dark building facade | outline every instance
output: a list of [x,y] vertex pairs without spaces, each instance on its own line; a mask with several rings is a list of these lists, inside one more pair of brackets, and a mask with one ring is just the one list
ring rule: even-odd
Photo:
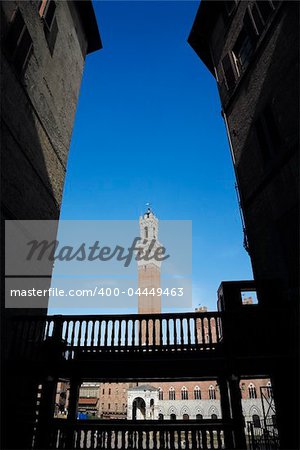
[[[101,48],[101,41],[93,8],[91,1],[65,1],[44,0],[40,1],[1,1],[1,10],[1,180],[2,248],[4,248],[4,228],[5,220],[53,220],[59,217],[70,142],[85,61],[87,55]],[[36,399],[33,393],[37,391],[34,380],[29,380],[21,374],[3,372],[2,381],[2,403],[3,435],[2,448],[26,448],[32,444],[26,439],[30,435]],[[21,313],[31,315],[37,312],[46,314],[47,305],[42,306],[40,310],[28,309],[5,309],[4,275],[2,271],[2,297],[1,301],[2,333],[2,356],[7,351],[12,334],[11,318]],[[49,288],[50,278],[43,280],[43,288]],[[18,386],[18,389],[8,389],[8,386]]]
[[[271,311],[280,307],[289,314],[298,314],[299,270],[299,243],[298,239],[299,219],[298,108],[299,91],[298,87],[299,71],[298,45],[299,39],[299,2],[279,1],[214,1],[202,0],[188,40],[192,47],[216,79],[235,172],[244,224],[245,246],[250,255],[261,308]],[[284,363],[279,358],[274,373],[274,382],[282,448],[298,448],[296,432],[297,428],[298,407],[293,402],[288,416],[283,412],[289,403],[284,397],[284,374],[290,376],[292,385],[298,393],[298,344],[297,327],[284,318],[282,334],[288,338],[286,352],[290,355]]]

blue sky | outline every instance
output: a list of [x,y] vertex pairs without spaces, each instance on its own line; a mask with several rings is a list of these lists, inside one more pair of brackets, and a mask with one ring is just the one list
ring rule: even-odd
[[222,280],[252,279],[252,273],[249,258],[242,245],[242,232],[234,185],[234,175],[215,80],[188,44],[187,40],[199,3],[186,1],[129,1],[95,1],[94,6],[103,44],[103,49],[87,57],[70,150],[62,207],[61,219],[124,219],[137,220],[149,200],[158,219],[190,219],[193,223],[193,302],[215,309],[217,288]]

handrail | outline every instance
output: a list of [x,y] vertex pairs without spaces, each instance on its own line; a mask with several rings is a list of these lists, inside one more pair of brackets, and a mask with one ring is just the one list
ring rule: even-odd
[[123,315],[87,315],[83,316],[71,315],[36,316],[22,316],[14,318],[15,336],[11,354],[25,358],[38,357],[42,350],[46,350],[47,356],[57,357],[70,360],[85,356],[90,356],[100,352],[111,351],[151,351],[160,349],[164,351],[205,349],[215,351],[222,341],[222,312],[189,312],[187,313],[137,314]]

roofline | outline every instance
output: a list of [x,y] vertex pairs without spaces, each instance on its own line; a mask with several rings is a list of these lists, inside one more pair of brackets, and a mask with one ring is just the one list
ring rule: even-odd
[[191,30],[187,40],[189,44],[206,66],[212,74],[215,77],[213,61],[211,55],[209,41],[210,32],[212,29],[218,15],[221,6],[223,1],[207,0],[202,0],[199,7]]
[[83,28],[85,34],[87,38],[88,45],[87,46],[87,54],[88,54],[101,49],[102,47],[102,43],[98,26],[92,2],[92,0],[73,0],[74,5],[78,12]]

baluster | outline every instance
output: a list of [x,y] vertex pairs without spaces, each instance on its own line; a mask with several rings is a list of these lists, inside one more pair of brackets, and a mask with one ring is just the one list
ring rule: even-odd
[[152,321],[152,344],[154,347],[157,343],[156,340],[156,329],[157,323],[155,318],[153,318]]
[[[126,447],[126,430],[122,429],[121,430],[121,449],[126,449],[127,445]],[[128,323],[126,319],[126,324]]]
[[222,449],[223,447],[223,443],[222,434],[223,434],[221,429],[218,429],[216,430],[217,436],[218,449]]
[[90,448],[94,448],[92,449],[96,448],[96,433],[92,428],[91,433],[91,444]]
[[134,348],[135,344],[135,324],[136,322],[133,318],[132,323],[132,345]]
[[206,449],[204,450],[208,449],[207,442],[207,433],[206,429],[202,429],[201,431],[202,435],[202,439],[203,449]]
[[188,345],[190,348],[191,342],[191,333],[190,324],[190,320],[189,318],[185,319],[187,320],[187,331]]
[[206,319],[202,318],[201,321],[201,326],[202,340],[202,344],[205,344],[206,342],[205,332],[204,321]]
[[167,345],[169,348],[170,342],[170,331],[169,320],[167,317],[166,322],[166,333]]
[[174,344],[176,348],[177,345],[177,319],[176,316],[173,320],[174,328]]
[[198,318],[196,317],[195,316],[193,320],[194,322],[194,328],[195,342],[195,346],[199,345],[198,344],[198,331],[197,326]]
[[146,447],[145,447],[146,449],[150,449],[150,440],[149,431],[148,428],[145,432],[145,443]]
[[181,429],[177,430],[178,448],[178,449],[182,449],[182,445],[181,434]]
[[158,448],[157,435],[157,430],[154,429],[152,437],[153,441],[153,449],[156,450]]
[[160,444],[159,448],[161,449],[165,449],[165,440],[164,431],[165,430],[161,429],[159,431],[159,436]]
[[77,338],[77,346],[79,346],[80,348],[81,344],[81,337],[82,329],[83,321],[79,321],[79,328]]
[[149,342],[149,319],[147,318],[145,319],[146,337],[146,341],[145,343],[148,348]]
[[186,428],[184,433],[185,439],[185,448],[189,448],[188,449],[190,448],[189,432],[188,428]]
[[122,320],[119,320],[119,324],[118,337],[118,344],[120,350],[121,345],[122,329]]
[[102,325],[103,321],[99,320],[98,336],[97,343],[98,351],[99,349],[100,346],[101,348],[101,339]]
[[87,438],[88,430],[84,430],[82,431],[83,433],[83,447],[84,449],[87,448]]
[[180,322],[180,345],[184,345],[184,333],[183,322],[183,318],[181,317],[179,318]]
[[112,449],[112,432],[110,429],[107,434],[107,449]]
[[85,323],[86,323],[85,335],[84,340],[84,347],[87,347],[88,345],[88,337],[89,325],[90,321],[87,320]]
[[104,323],[105,329],[104,341],[104,345],[105,349],[107,348],[108,344],[108,328],[109,322],[107,319]]
[[125,319],[125,341],[124,343],[126,350],[129,344],[128,341],[128,325],[129,323],[128,319]]
[[96,322],[94,318],[91,322],[92,322],[91,338],[90,342],[90,346],[93,347],[94,347],[94,342],[95,332],[95,328]]
[[63,339],[64,338],[66,342],[66,344],[68,344],[68,340],[69,328],[69,324],[70,324],[69,320],[66,320],[65,323],[66,323],[66,327],[64,335]]
[[113,320],[112,321],[112,328],[111,337],[111,341],[110,345],[113,347],[114,346],[115,332],[115,322],[117,321]]
[[159,319],[159,329],[160,335],[159,333],[160,339],[160,345],[162,348],[163,344],[163,320],[161,319]]
[[209,432],[210,444],[210,448],[214,448],[214,433],[212,429],[210,429]]
[[213,343],[212,334],[211,323],[211,319],[210,317],[207,319],[208,323],[208,332],[209,340],[209,344],[212,344]]
[[143,344],[142,339],[142,334],[143,320],[138,320],[139,328],[138,341],[138,345],[140,348]]

